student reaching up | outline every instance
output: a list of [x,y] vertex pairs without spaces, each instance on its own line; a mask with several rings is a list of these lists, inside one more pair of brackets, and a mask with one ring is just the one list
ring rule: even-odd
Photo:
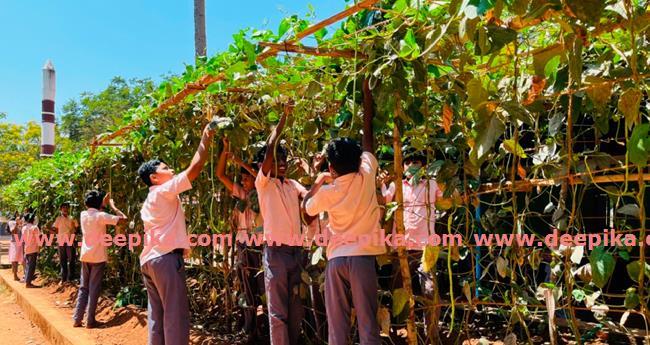
[[380,210],[376,193],[376,173],[379,165],[373,154],[372,116],[364,116],[363,152],[357,141],[347,138],[334,139],[327,146],[327,158],[329,165],[329,173],[321,173],[305,198],[304,204],[307,214],[314,216],[327,211],[331,236],[327,251],[328,262],[326,267],[325,288],[325,300],[328,324],[328,344],[334,345],[350,344],[351,310],[354,305],[357,314],[360,344],[381,344],[380,331],[376,317],[378,308],[377,281],[375,266],[376,256],[386,253],[386,248],[376,240],[380,234]]
[[270,330],[271,345],[297,345],[301,331],[300,327],[303,317],[303,308],[299,293],[301,280],[303,247],[301,243],[296,243],[296,239],[301,237],[302,223],[301,219],[300,200],[307,192],[305,188],[295,180],[286,178],[287,160],[287,150],[278,143],[288,115],[292,112],[292,104],[287,104],[277,126],[272,132],[265,146],[259,152],[264,155],[261,166],[254,183],[259,197],[260,211],[264,220],[264,235],[265,243],[263,261]]
[[190,321],[189,304],[184,265],[184,256],[189,254],[189,244],[184,213],[179,194],[192,189],[192,183],[199,175],[208,157],[208,150],[215,132],[207,125],[204,129],[199,146],[188,168],[177,175],[167,164],[159,160],[151,160],[141,165],[138,171],[139,176],[149,188],[149,192],[141,210],[141,215],[144,225],[145,236],[143,250],[140,256],[141,269],[148,297],[148,328],[150,345],[187,345],[189,341]]

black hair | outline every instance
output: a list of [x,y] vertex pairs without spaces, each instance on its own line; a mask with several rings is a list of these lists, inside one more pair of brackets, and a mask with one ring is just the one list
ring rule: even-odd
[[60,208],[67,207],[69,208],[70,207],[70,203],[68,202],[63,202],[60,206]]
[[244,167],[240,167],[240,176],[243,175],[248,175],[252,176],[250,172],[245,168]]
[[338,138],[331,140],[327,147],[327,160],[334,171],[340,175],[344,175],[358,172],[361,161],[362,150],[358,142],[349,138]]
[[150,176],[156,172],[158,167],[163,161],[158,159],[154,159],[146,162],[141,165],[138,170],[138,174],[144,183],[148,186],[152,186],[151,178]]
[[420,162],[422,166],[425,166],[427,163],[427,157],[420,153],[413,153],[415,154],[407,155],[403,160],[404,163],[413,162]]
[[326,159],[320,166],[320,171],[318,172],[327,172],[329,169],[329,163]]
[[24,215],[24,220],[28,223],[33,223],[35,218],[35,213],[31,212]]
[[[258,151],[255,156],[254,161],[257,165],[261,165],[263,162],[265,158],[266,153],[268,146],[268,144],[264,144]],[[279,160],[285,159],[289,156],[288,155],[286,148],[282,145],[278,144],[276,148],[276,157]]]
[[86,206],[90,208],[100,209],[102,206],[102,204],[105,194],[104,192],[96,190],[90,190],[85,194],[84,201]]

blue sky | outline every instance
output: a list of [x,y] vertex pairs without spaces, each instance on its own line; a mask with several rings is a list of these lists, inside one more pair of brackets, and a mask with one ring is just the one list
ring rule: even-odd
[[[40,122],[42,67],[47,59],[52,59],[57,73],[56,111],[59,116],[63,103],[85,91],[97,92],[103,89],[115,75],[130,78],[151,78],[158,81],[163,74],[181,72],[185,63],[192,63],[194,58],[193,0],[113,0],[109,1],[79,0],[0,0],[0,112],[8,113],[8,121],[22,123],[32,120]],[[309,3],[315,8],[317,20],[324,19],[346,7],[345,0],[206,0],[207,45],[209,54],[224,50],[231,41],[231,35],[240,29],[248,27],[276,29],[282,17],[293,14],[306,15]]]

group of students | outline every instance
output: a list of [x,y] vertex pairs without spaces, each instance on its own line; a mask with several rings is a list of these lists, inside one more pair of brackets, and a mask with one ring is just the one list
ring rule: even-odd
[[[286,177],[288,156],[286,148],[279,141],[288,116],[292,113],[292,105],[288,104],[265,145],[258,154],[252,167],[234,158],[241,167],[239,182],[235,182],[226,175],[227,160],[234,157],[229,151],[229,141],[225,138],[217,169],[217,176],[238,202],[233,216],[238,235],[263,233],[265,244],[259,247],[246,246],[242,241],[237,241],[239,275],[247,306],[244,312],[246,331],[254,336],[257,329],[257,306],[261,304],[260,296],[266,293],[271,345],[298,345],[303,318],[303,308],[299,292],[304,246],[296,243],[305,228],[321,228],[328,233],[327,262],[325,273],[325,304],[328,326],[328,342],[335,345],[351,343],[351,309],[355,308],[361,344],[381,344],[380,331],[376,316],[378,307],[376,256],[386,253],[386,245],[365,241],[336,240],[363,237],[379,238],[383,203],[392,201],[395,185],[382,186],[383,201],[377,197],[377,173],[379,165],[374,155],[372,118],[365,116],[362,145],[350,138],[337,138],[328,143],[323,155],[319,154],[314,166],[321,171],[309,190],[294,179]],[[148,297],[148,320],[149,344],[189,344],[190,318],[184,259],[188,256],[190,248],[180,194],[189,190],[205,165],[214,134],[210,126],[206,125],[198,148],[188,168],[177,175],[164,161],[152,160],[141,165],[137,173],[150,190],[140,212],[144,227],[144,245],[140,258],[141,270]],[[80,260],[82,264],[80,289],[74,315],[74,327],[81,326],[84,313],[87,309],[87,327],[97,326],[94,317],[107,255],[99,240],[109,226],[126,221],[126,216],[116,208],[110,196],[91,190],[85,197],[86,210],[81,213],[80,222],[83,235]],[[406,233],[413,254],[420,255],[428,236],[435,225],[434,202],[443,195],[434,180],[415,178],[425,159],[417,155],[404,161],[406,174],[403,183]],[[25,255],[27,262],[26,284],[30,287],[38,251],[26,244]],[[76,223],[70,219],[67,206],[61,208],[63,220],[57,219],[54,226],[60,232],[74,231]],[[11,229],[22,229],[22,236],[39,229],[33,223],[33,214],[28,214]],[[73,268],[64,264],[74,253],[63,247],[59,252],[62,263],[62,279],[69,279]],[[412,274],[421,276],[423,286],[428,285],[426,273],[414,265]],[[20,258],[19,248],[13,247],[12,258]],[[101,211],[107,204],[112,208],[114,215]],[[264,274],[258,274],[261,265]]]

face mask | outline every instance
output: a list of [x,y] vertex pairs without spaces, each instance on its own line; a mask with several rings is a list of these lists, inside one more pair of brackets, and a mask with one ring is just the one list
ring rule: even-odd
[[414,166],[416,165],[411,165],[405,172],[406,177],[409,178],[410,178],[414,176],[418,173],[421,168],[422,167]]

